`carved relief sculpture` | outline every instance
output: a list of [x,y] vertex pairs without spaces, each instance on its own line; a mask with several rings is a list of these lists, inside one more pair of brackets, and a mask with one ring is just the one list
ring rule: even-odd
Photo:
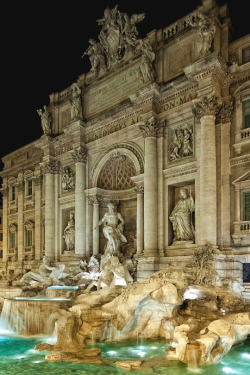
[[194,20],[190,20],[190,24],[191,26],[196,28],[197,30],[197,43],[198,53],[201,55],[207,53],[210,49],[215,35],[216,29],[214,22],[208,17],[201,13]]
[[64,234],[63,237],[65,241],[67,251],[76,249],[75,248],[75,220],[74,213],[70,213],[70,220],[69,220],[67,225],[64,230]]
[[66,167],[64,170],[62,177],[62,188],[64,191],[68,191],[74,189],[75,185],[74,177],[74,173],[72,171],[71,172],[69,167]]
[[192,214],[195,210],[195,206],[193,198],[190,194],[190,197],[187,188],[181,188],[180,191],[181,198],[177,203],[171,213],[169,218],[172,223],[173,227],[174,237],[173,243],[180,241],[188,241],[194,243],[195,236],[194,227],[192,221]]
[[50,113],[49,113],[47,108],[46,105],[42,108],[44,108],[44,111],[42,111],[42,109],[37,110],[37,112],[41,118],[41,124],[43,131],[44,134],[50,136],[51,134],[51,120]]
[[71,110],[71,120],[83,119],[82,118],[82,111],[81,94],[81,90],[77,84],[75,83],[73,83],[71,87],[72,91]]
[[183,126],[180,126],[176,129],[171,131],[170,139],[169,160],[169,161],[173,161],[184,158],[185,157],[194,155],[193,154],[193,126],[191,125],[187,125]]

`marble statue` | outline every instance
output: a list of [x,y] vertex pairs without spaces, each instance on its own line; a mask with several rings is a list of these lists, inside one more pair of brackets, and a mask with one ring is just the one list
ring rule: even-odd
[[103,224],[104,224],[103,231],[103,233],[105,237],[108,241],[105,247],[105,253],[107,252],[113,255],[118,254],[121,243],[121,242],[126,243],[127,241],[126,237],[123,234],[124,224],[124,220],[121,215],[121,214],[116,211],[116,208],[114,204],[110,203],[108,205],[108,211],[104,216],[99,222],[99,226]]
[[73,83],[71,87],[72,91],[71,110],[71,120],[82,119],[82,111],[81,94],[81,90],[77,83]]
[[98,36],[99,42],[97,42],[92,39],[89,40],[90,46],[84,53],[82,56],[89,55],[91,66],[91,70],[95,72],[97,77],[101,68],[109,69],[116,62],[122,60],[125,55],[126,51],[131,50],[134,54],[141,40],[138,37],[138,32],[136,26],[136,24],[142,21],[145,17],[145,13],[138,14],[134,14],[130,17],[127,13],[123,13],[118,10],[117,4],[113,9],[106,8],[104,11],[104,15],[102,19],[97,20],[98,25],[101,26],[101,30]]
[[67,225],[64,230],[64,234],[63,237],[65,241],[67,251],[68,250],[73,250],[75,247],[75,218],[74,213],[70,213],[70,220],[69,220]]
[[143,82],[147,82],[148,81],[153,82],[155,79],[155,72],[152,64],[155,58],[155,54],[152,49],[152,47],[148,44],[144,42],[140,43],[142,55],[142,59],[140,67]]
[[88,55],[90,60],[91,66],[91,71],[95,72],[95,74],[97,77],[101,68],[105,67],[105,59],[103,53],[103,46],[99,43],[98,43],[93,39],[89,39],[90,46],[89,46],[87,50],[83,53],[82,58],[86,55]]
[[74,173],[70,171],[70,168],[66,167],[64,170],[62,177],[62,187],[64,191],[66,191],[74,189],[75,185],[74,178]]
[[194,212],[195,208],[193,197],[190,194],[190,197],[187,188],[181,188],[180,191],[181,198],[177,203],[171,213],[169,218],[173,225],[174,239],[173,244],[177,241],[190,241],[194,242],[195,236],[194,227],[192,221],[192,212]]
[[60,264],[56,267],[48,267],[46,268],[52,272],[49,275],[49,276],[50,285],[54,285],[63,286],[66,284],[60,279],[63,279],[70,275],[69,274],[64,272],[65,266],[65,264]]
[[37,112],[41,118],[41,124],[43,131],[44,134],[50,136],[51,134],[51,120],[50,113],[49,113],[47,108],[46,105],[42,108],[44,108],[44,111],[42,111],[42,109],[37,110]]
[[191,26],[196,28],[197,30],[197,43],[198,53],[201,55],[208,52],[210,50],[215,34],[216,31],[216,27],[214,23],[210,18],[205,15],[201,13],[197,16],[195,20],[190,20],[190,24]]
[[182,127],[179,127],[176,129],[172,131],[170,139],[171,140],[170,144],[169,157],[169,161],[174,161],[180,159],[184,157],[191,156],[193,155],[193,130],[192,126],[186,126]]
[[38,273],[31,271],[30,271],[23,275],[19,282],[21,285],[26,284],[30,284],[34,282],[39,282],[49,284],[49,276],[50,272],[49,271],[50,263],[46,256],[44,256],[42,262],[42,263],[39,267]]

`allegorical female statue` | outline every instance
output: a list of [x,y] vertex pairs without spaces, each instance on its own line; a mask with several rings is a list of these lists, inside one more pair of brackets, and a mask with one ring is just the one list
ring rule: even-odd
[[65,241],[67,251],[68,250],[73,250],[75,247],[75,220],[74,213],[70,213],[70,220],[69,220],[67,225],[64,230],[64,233],[63,237]]
[[105,253],[109,253],[112,255],[118,254],[120,246],[121,242],[127,243],[127,238],[123,235],[124,221],[120,213],[119,214],[116,210],[115,204],[109,203],[108,206],[108,211],[104,216],[99,222],[99,226],[103,224],[104,224],[103,231],[105,237],[108,241],[105,248]]
[[37,112],[39,115],[41,119],[41,124],[43,131],[44,134],[50,136],[51,134],[51,120],[50,113],[49,113],[47,108],[45,104],[44,106],[44,111],[42,111],[42,109],[37,110]]
[[173,225],[174,237],[173,243],[177,241],[190,241],[194,242],[195,236],[194,227],[192,221],[192,213],[195,209],[195,205],[192,196],[189,196],[188,190],[185,188],[181,188],[180,191],[181,198],[179,200],[171,213],[169,218]]

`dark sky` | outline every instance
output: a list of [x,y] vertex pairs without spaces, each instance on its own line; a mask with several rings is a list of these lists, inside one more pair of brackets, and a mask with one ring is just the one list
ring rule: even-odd
[[[33,141],[43,135],[37,110],[45,105],[49,104],[49,93],[60,91],[76,81],[78,76],[89,71],[90,67],[88,56],[81,58],[82,53],[89,47],[88,38],[97,38],[101,28],[97,24],[96,20],[103,17],[103,13],[106,6],[113,8],[117,4],[120,11],[130,14],[146,12],[146,18],[137,26],[142,39],[151,30],[165,27],[194,10],[196,6],[201,4],[200,0],[155,0],[149,1],[133,0],[110,0],[100,1],[82,0],[60,1],[56,0],[44,1],[37,0],[32,2],[24,1],[5,1],[1,7],[2,22],[1,29],[1,66],[2,78],[1,139],[0,158],[6,154]],[[241,36],[250,32],[249,16],[250,12],[250,0],[229,0],[232,22],[236,31],[236,37]],[[219,0],[220,5],[226,1]]]

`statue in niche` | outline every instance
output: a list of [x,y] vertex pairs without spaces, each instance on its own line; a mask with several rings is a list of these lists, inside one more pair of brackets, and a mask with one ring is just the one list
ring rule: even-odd
[[68,167],[67,166],[64,170],[64,172],[62,178],[62,187],[64,191],[66,191],[74,189],[75,185],[74,180],[74,173],[70,171],[70,168]]
[[91,66],[91,71],[93,71],[94,72],[96,76],[98,76],[100,69],[105,67],[105,59],[103,53],[103,46],[99,43],[98,43],[93,39],[89,39],[90,46],[89,46],[87,50],[83,53],[82,58],[86,55],[88,55],[90,60]]
[[171,132],[170,143],[171,146],[169,152],[169,161],[174,161],[180,159],[184,157],[191,156],[193,155],[193,130],[192,126],[186,126],[180,127]]
[[187,188],[181,188],[180,191],[181,198],[177,203],[171,213],[169,218],[172,223],[173,227],[174,237],[173,244],[178,241],[186,241],[194,243],[195,236],[194,227],[192,221],[192,214],[195,210],[195,206],[193,198],[190,194],[190,197]]
[[50,136],[51,134],[51,120],[50,113],[49,113],[47,108],[46,105],[42,108],[44,108],[44,111],[42,111],[42,109],[37,110],[37,112],[39,115],[41,119],[41,124],[43,131],[44,134]]
[[147,82],[148,81],[153,82],[155,79],[155,72],[152,64],[155,58],[155,54],[152,49],[152,47],[148,44],[142,41],[140,43],[142,55],[142,58],[140,68],[143,82]]
[[70,220],[69,220],[67,225],[64,230],[64,234],[63,237],[65,241],[67,251],[72,250],[74,250],[75,246],[75,218],[74,213],[70,213]]
[[119,251],[121,243],[126,243],[127,241],[126,237],[123,234],[124,224],[124,220],[121,215],[121,214],[117,212],[115,205],[112,203],[108,203],[108,212],[104,216],[99,222],[99,226],[104,224],[103,231],[105,237],[108,241],[105,247],[105,252],[114,255],[119,254]]
[[71,87],[72,91],[71,110],[71,120],[80,119],[82,119],[82,111],[81,94],[81,90],[77,84],[75,83],[73,83]]
[[189,23],[193,28],[194,26],[197,30],[197,43],[198,53],[201,55],[207,53],[210,49],[215,35],[216,29],[216,27],[214,23],[210,18],[205,15],[201,13],[193,20],[191,19]]

